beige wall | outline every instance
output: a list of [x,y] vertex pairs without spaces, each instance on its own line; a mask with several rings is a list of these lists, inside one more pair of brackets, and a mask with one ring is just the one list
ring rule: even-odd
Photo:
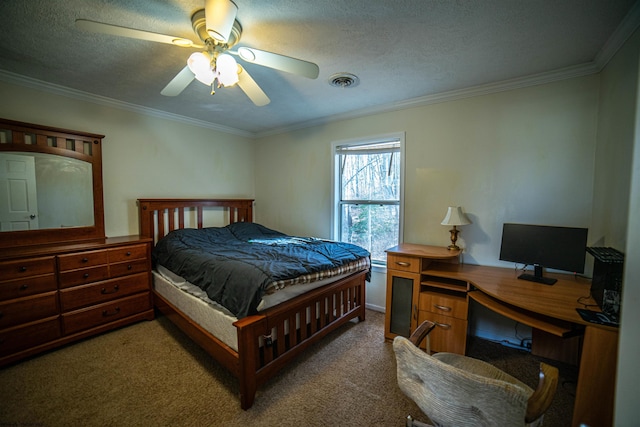
[[[404,242],[447,246],[450,233],[440,223],[449,205],[462,205],[474,224],[462,227],[459,242],[465,249],[465,263],[512,266],[498,260],[502,223],[507,221],[589,227],[591,222],[599,79],[598,74],[554,83],[349,120],[261,139],[256,144],[256,190],[259,220],[267,225],[295,234],[308,234],[331,237],[331,141],[395,132],[406,132],[405,213]],[[384,271],[374,275],[367,300],[371,306],[384,307]]]
[[246,138],[126,110],[104,106],[42,91],[0,82],[0,91],[3,101],[0,105],[0,117],[20,121],[106,135],[103,141],[103,173],[106,234],[110,236],[137,234],[138,230],[136,198],[157,197],[197,197],[201,196],[240,197],[254,197],[253,147],[251,141]]

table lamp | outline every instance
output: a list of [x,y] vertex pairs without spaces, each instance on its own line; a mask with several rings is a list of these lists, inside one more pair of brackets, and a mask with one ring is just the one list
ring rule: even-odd
[[450,235],[452,244],[448,246],[448,250],[460,250],[456,243],[458,236],[459,230],[455,227],[462,225],[466,225],[471,223],[467,216],[462,212],[462,208],[459,206],[449,206],[445,217],[441,223],[443,225],[448,225],[453,227],[450,231]]

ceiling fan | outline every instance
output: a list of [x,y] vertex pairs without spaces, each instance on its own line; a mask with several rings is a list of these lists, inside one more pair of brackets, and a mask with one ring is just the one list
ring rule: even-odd
[[215,87],[227,87],[237,84],[257,107],[266,105],[271,101],[268,97],[248,73],[233,57],[236,56],[247,62],[260,65],[313,79],[318,77],[319,67],[314,63],[254,48],[240,47],[235,51],[229,50],[238,43],[242,34],[242,28],[236,17],[238,8],[231,0],[205,0],[205,8],[194,13],[191,19],[193,30],[204,44],[196,44],[192,40],[83,19],[76,20],[76,28],[88,31],[175,45],[175,46],[201,49],[189,57],[187,64],[162,90],[161,94],[167,96],[177,96],[195,79],[211,87],[211,94],[215,94]]

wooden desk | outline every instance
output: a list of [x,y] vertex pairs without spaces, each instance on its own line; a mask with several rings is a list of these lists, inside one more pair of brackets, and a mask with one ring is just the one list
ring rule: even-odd
[[[413,266],[420,266],[417,271],[407,275],[397,271],[396,267],[388,265],[387,292],[387,323],[391,317],[390,312],[394,309],[390,288],[397,277],[413,279],[413,301],[420,300],[418,295],[432,288],[453,284],[458,292],[466,289],[467,299],[472,299],[493,311],[517,321],[560,338],[565,338],[584,333],[572,425],[577,427],[582,423],[592,426],[612,426],[617,356],[618,329],[589,323],[582,320],[575,308],[584,308],[583,303],[596,305],[595,301],[589,297],[590,281],[570,275],[547,274],[559,280],[552,286],[517,279],[519,273],[513,269],[460,264],[456,263],[458,254],[442,253],[441,248],[420,245],[402,244],[387,251],[389,257],[395,260],[403,257]],[[419,308],[414,302],[411,327],[412,331],[417,323]],[[394,335],[385,324],[386,338],[391,339]]]

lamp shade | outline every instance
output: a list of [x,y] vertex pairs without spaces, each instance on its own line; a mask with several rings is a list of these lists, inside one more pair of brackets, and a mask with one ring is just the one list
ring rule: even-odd
[[237,7],[231,0],[206,0],[205,5],[206,32],[215,40],[223,43],[227,43],[234,23],[237,12]]
[[445,225],[457,226],[460,225],[466,225],[471,223],[467,216],[463,212],[461,206],[449,206],[445,217],[440,224]]

